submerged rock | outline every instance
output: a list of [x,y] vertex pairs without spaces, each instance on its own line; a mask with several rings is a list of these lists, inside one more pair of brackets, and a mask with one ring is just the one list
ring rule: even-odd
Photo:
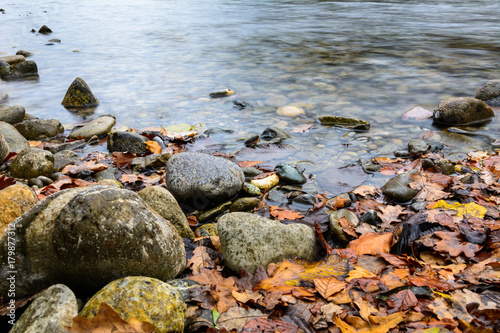
[[244,181],[244,175],[240,167],[236,164],[223,158],[201,153],[184,152],[176,154],[169,159],[166,166],[166,175],[165,177],[167,189],[172,193],[177,200],[184,201],[191,203],[197,208],[203,209],[211,203],[219,203],[224,202],[234,197],[242,188]]
[[405,203],[409,201],[415,197],[419,192],[419,191],[414,190],[407,185],[412,181],[409,177],[409,173],[403,173],[389,180],[382,188],[383,194],[391,200],[398,203]]
[[[16,282],[16,297],[31,295],[55,283],[63,283],[75,290],[96,291],[115,279],[126,276],[148,276],[164,280],[172,279],[185,268],[185,251],[182,239],[173,225],[151,210],[135,192],[107,186],[91,186],[60,191],[46,198],[16,220],[15,230],[16,252],[15,256],[16,268],[18,272]],[[8,289],[8,266],[0,267],[0,296],[6,296]],[[7,247],[8,239],[5,233],[0,242],[0,261],[6,262],[8,254]]]
[[86,304],[80,313],[80,316],[90,318],[96,316],[103,301],[116,311],[124,320],[129,321],[132,317],[141,322],[145,321],[153,324],[156,328],[155,332],[161,333],[172,332],[183,332],[186,315],[186,305],[178,291],[170,285],[157,279],[139,276],[131,276],[122,278],[111,282],[94,295]]
[[305,115],[305,113],[303,109],[297,106],[291,105],[286,106],[278,107],[276,111],[278,115],[292,117],[297,117],[301,115]]
[[78,76],[72,83],[68,89],[65,95],[61,104],[67,107],[89,107],[98,106],[99,102],[85,81]]
[[303,184],[307,182],[307,180],[304,175],[291,165],[286,163],[278,163],[280,164],[276,165],[275,170],[279,176],[279,179],[282,183],[287,184]]
[[62,171],[67,165],[72,165],[76,164],[81,161],[80,157],[76,152],[72,151],[62,151],[54,154],[54,162],[53,171],[56,172]]
[[29,140],[41,140],[54,137],[59,134],[64,132],[64,128],[58,120],[54,119],[35,119],[31,120],[26,120],[16,124],[14,126],[18,131],[22,135]]
[[358,119],[345,117],[333,116],[323,116],[318,118],[321,124],[321,125],[347,128],[357,130],[370,130],[370,124],[366,121]]
[[0,77],[3,79],[10,79],[21,78],[31,76],[38,76],[38,69],[35,61],[31,60],[27,60],[19,63],[9,65],[4,62],[7,65],[1,66],[0,64]]
[[229,90],[231,89],[223,89],[225,90],[215,91],[210,93],[209,96],[212,98],[217,98],[229,96],[234,94],[236,92]]
[[12,163],[9,168],[11,176],[18,178],[28,179],[40,176],[45,176],[49,177],[53,174],[54,161],[54,157],[52,153],[38,148],[26,148],[20,152]]
[[280,221],[268,219],[255,214],[239,212],[234,212],[223,215],[218,221],[218,233],[221,241],[222,251],[226,266],[237,272],[242,268],[254,273],[255,269],[259,266],[267,267],[268,264],[290,257],[298,257],[313,261],[319,250],[316,244],[314,229],[302,224],[283,225]]
[[0,121],[1,121],[14,125],[14,124],[22,122],[25,118],[25,108],[19,105],[15,105],[13,106],[7,106],[0,109]]
[[494,111],[483,101],[478,99],[467,97],[459,97],[457,98],[451,98],[440,102],[438,106],[434,111],[433,116],[434,122],[449,125],[464,125],[468,124],[481,123],[489,120],[495,116]]
[[10,333],[68,333],[67,327],[71,327],[73,323],[73,319],[78,313],[78,304],[74,293],[66,286],[62,284],[56,284],[42,292],[30,305],[17,321],[10,331]]
[[10,223],[33,207],[37,202],[37,198],[35,194],[28,186],[19,184],[14,184],[0,191],[0,205],[2,212],[0,215],[0,235],[2,235],[4,231]]
[[104,115],[92,120],[88,123],[83,126],[72,131],[69,135],[69,139],[77,139],[80,137],[86,140],[89,139],[95,135],[101,137],[107,134],[112,128],[116,122],[115,116],[111,115]]
[[500,106],[500,80],[490,80],[482,87],[476,92],[475,98],[485,101],[488,104],[494,106]]
[[412,120],[417,121],[421,121],[426,120],[432,118],[433,114],[433,112],[429,110],[423,108],[419,106],[416,106],[405,112],[401,117],[402,120],[406,120],[410,121]]

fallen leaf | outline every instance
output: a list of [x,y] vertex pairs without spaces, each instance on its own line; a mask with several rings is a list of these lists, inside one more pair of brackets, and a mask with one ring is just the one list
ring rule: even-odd
[[221,264],[222,260],[221,256],[213,250],[204,246],[198,246],[194,249],[192,257],[188,260],[186,264],[186,268],[190,268],[194,276],[200,273],[200,269],[205,268],[210,268],[208,269],[214,268]]
[[345,280],[346,282],[350,282],[355,279],[368,278],[374,278],[378,276],[364,268],[357,266],[355,266],[353,270],[349,271],[348,276]]
[[67,166],[63,168],[62,173],[66,175],[77,175],[84,171],[89,171],[93,173],[96,173],[107,169],[109,167],[101,163],[97,163],[96,161],[92,160],[87,162],[77,165],[67,165]]
[[353,249],[355,253],[359,256],[365,254],[378,255],[382,253],[389,253],[392,242],[392,233],[367,233],[354,240],[349,243],[348,248]]
[[136,158],[136,154],[135,154],[128,152],[125,153],[121,152],[113,152],[111,157],[117,167],[125,167],[129,168],[130,166],[131,161],[135,158]]
[[407,290],[402,290],[396,293],[391,295],[386,302],[390,309],[389,314],[401,311],[406,311],[417,305],[418,301],[414,293],[409,289],[405,289]]
[[243,168],[252,167],[258,164],[263,163],[263,161],[241,161],[237,163],[239,167]]
[[445,231],[437,231],[433,234],[442,239],[435,243],[434,248],[437,252],[447,253],[451,256],[456,257],[463,253],[466,257],[470,258],[474,258],[477,252],[479,252],[483,247],[479,245],[463,241],[461,238],[461,233],[458,231],[451,232]]
[[358,236],[352,223],[349,222],[345,217],[341,217],[339,220],[339,223],[345,233],[355,238],[358,238]]
[[453,284],[449,283],[448,282],[432,278],[425,277],[419,276],[410,276],[409,279],[410,284],[414,286],[420,287],[425,286],[434,289],[445,291],[459,289],[464,287],[467,285],[455,283],[457,284]]
[[269,205],[269,210],[271,215],[279,220],[282,220],[286,219],[291,220],[299,219],[303,218],[303,214],[302,216],[301,213],[293,211],[294,210],[287,210],[283,208],[276,206]]
[[159,144],[155,141],[147,141],[145,142],[146,146],[146,149],[150,151],[151,153],[156,154],[160,154],[162,150]]
[[167,138],[172,141],[174,141],[187,142],[192,141],[193,137],[197,135],[199,131],[193,130],[182,132],[175,133],[166,129],[162,127],[160,129],[160,133]]
[[321,296],[326,299],[331,296],[340,291],[346,289],[347,283],[340,281],[332,276],[330,277],[320,278],[316,278],[313,280],[316,289]]
[[16,184],[16,180],[13,178],[8,177],[4,175],[0,175],[0,190],[4,189],[5,188],[14,184]]
[[273,320],[262,318],[258,318],[260,319],[255,319],[248,322],[246,324],[241,332],[244,333],[272,333],[276,332],[283,333],[297,333],[299,329],[296,325],[291,323],[285,322],[281,320]]
[[236,287],[235,277],[224,278],[220,272],[216,270],[204,268],[199,268],[199,274],[190,277],[188,278],[199,283],[202,285],[202,290],[210,294],[217,303],[216,307],[218,312],[222,314],[227,311],[230,307],[237,306],[237,302],[232,296],[232,292]]
[[443,200],[440,200],[429,208],[431,209],[442,208],[454,210],[457,212],[457,216],[462,217],[471,217],[484,218],[485,213],[488,212],[486,208],[475,203],[471,203],[463,204],[456,202],[450,205],[450,204]]
[[122,319],[118,313],[105,303],[101,303],[98,314],[94,317],[89,319],[79,316],[74,317],[72,326],[68,331],[72,333],[110,333],[114,332],[129,333],[151,333],[155,331],[156,327],[150,323],[146,322],[141,323],[134,318],[131,318],[129,322]]
[[374,186],[368,185],[362,185],[352,191],[352,193],[365,197],[364,196],[370,195],[371,196],[376,196],[376,195],[381,192]]
[[398,219],[399,215],[401,215],[404,210],[405,209],[401,206],[397,205],[393,206],[389,205],[385,206],[380,205],[379,210],[382,212],[377,214],[382,221],[383,222],[380,226],[380,230],[384,230],[393,222],[399,222],[402,220]]
[[41,200],[50,195],[65,189],[79,187],[83,187],[93,185],[98,185],[98,183],[89,182],[81,179],[75,178],[71,178],[68,176],[64,176],[59,179],[53,183],[44,187],[39,189],[35,189],[35,193],[36,193],[39,200]]
[[[387,317],[380,326],[370,328],[366,330],[362,330],[358,331],[351,326],[346,323],[337,316],[333,317],[334,324],[338,326],[342,333],[386,333],[403,321],[405,320],[405,315],[401,312],[395,313],[385,317]],[[369,316],[370,319],[375,316]]]
[[256,309],[246,309],[239,307],[230,307],[228,311],[220,315],[220,316],[216,322],[217,326],[224,327],[230,331],[232,330],[236,330],[236,332],[241,332],[245,326],[250,320],[254,320],[260,318],[267,318],[267,316],[260,311]]

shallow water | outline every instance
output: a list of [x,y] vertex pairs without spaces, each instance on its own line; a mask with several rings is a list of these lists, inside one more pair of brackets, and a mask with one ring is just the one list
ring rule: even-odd
[[[320,174],[326,168],[339,167],[378,155],[390,156],[425,129],[436,131],[433,139],[447,144],[446,152],[491,148],[488,138],[449,134],[433,127],[430,121],[419,123],[404,123],[398,117],[405,111],[417,105],[433,110],[442,99],[457,96],[472,96],[488,80],[500,78],[500,26],[497,21],[500,11],[497,0],[411,1],[182,1],[152,0],[96,1],[71,2],[53,1],[13,1],[2,6],[6,13],[0,16],[0,52],[11,55],[20,49],[34,52],[40,75],[38,80],[1,81],[0,90],[9,94],[8,104],[22,104],[28,112],[42,118],[55,118],[66,124],[108,113],[117,115],[118,124],[138,128],[179,123],[206,123],[208,128],[232,129],[234,134],[214,134],[203,144],[206,148],[234,152],[245,146],[238,138],[260,133],[267,127],[278,123],[293,134],[287,142],[296,149],[289,154],[276,154],[272,162],[309,160],[316,164],[303,163],[308,173]],[[85,80],[101,103],[92,115],[81,115],[70,112],[60,105],[67,88],[77,75]],[[317,125],[301,133],[306,124],[315,124],[317,116],[335,115],[361,118],[371,123],[371,131],[362,133]],[[276,115],[275,107],[289,104],[301,105],[307,116],[295,119]],[[208,93],[228,87],[238,93],[232,98],[208,99]],[[499,119],[481,129],[495,138],[499,136]],[[231,102],[235,97],[254,105],[253,110],[238,110]],[[31,33],[31,29],[38,30],[44,23],[54,31],[49,35]],[[48,43],[51,38],[59,38],[62,43]],[[367,180],[377,184],[377,177]]]

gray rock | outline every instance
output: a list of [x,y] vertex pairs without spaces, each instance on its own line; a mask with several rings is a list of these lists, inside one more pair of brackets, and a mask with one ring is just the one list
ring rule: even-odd
[[368,223],[368,224],[376,226],[380,224],[382,222],[381,221],[376,211],[372,209],[371,209],[367,211],[359,218],[359,222],[362,223]]
[[9,147],[6,141],[3,137],[1,133],[0,135],[0,164],[2,163],[4,159],[8,156],[10,152]]
[[234,212],[223,215],[218,221],[218,232],[221,243],[223,256],[227,267],[237,272],[243,267],[253,273],[258,266],[267,267],[268,264],[290,257],[298,257],[313,261],[319,250],[316,243],[314,231],[308,226],[301,224],[297,224],[285,225],[276,220],[272,220],[250,213]]
[[17,64],[25,61],[26,60],[24,56],[20,55],[13,55],[11,56],[4,56],[0,57],[0,61],[3,61],[11,65]]
[[500,106],[500,80],[490,80],[482,87],[476,92],[475,98],[485,101],[487,104],[495,106]]
[[162,217],[172,223],[182,237],[193,239],[194,237],[194,233],[190,228],[187,219],[178,203],[172,194],[166,189],[160,186],[153,186],[145,188],[138,192],[138,194],[144,201],[150,205],[152,209],[158,213]]
[[281,129],[277,127],[273,126],[266,128],[261,135],[261,139],[267,141],[278,138],[282,140],[283,140],[287,139],[291,137],[288,133]]
[[26,148],[20,152],[12,163],[9,168],[11,176],[18,178],[28,179],[40,176],[45,176],[49,177],[53,174],[54,161],[54,157],[52,153],[38,148]]
[[416,155],[420,155],[426,153],[428,148],[428,144],[425,141],[417,139],[415,139],[408,142],[408,149],[410,153],[411,154]]
[[69,331],[64,327],[72,327],[73,319],[78,313],[78,306],[76,298],[73,292],[66,286],[62,284],[56,284],[42,292],[30,305],[17,321],[10,331],[10,333],[66,333]]
[[7,143],[9,147],[10,152],[18,153],[23,150],[30,147],[28,141],[19,133],[15,127],[10,124],[0,121],[0,132],[4,138]]
[[404,113],[401,117],[402,120],[413,121],[421,121],[426,120],[432,118],[433,114],[433,112],[418,106],[412,108]]
[[8,94],[6,93],[0,92],[0,103],[4,103],[8,98]]
[[144,169],[148,167],[155,168],[160,168],[165,166],[168,160],[172,155],[169,153],[162,154],[152,154],[147,156],[141,157],[137,157],[132,160],[130,164],[131,168],[135,171],[141,172]]
[[77,77],[72,83],[68,89],[61,103],[63,105],[66,107],[91,107],[98,106],[99,102],[90,89],[86,82],[82,78]]
[[391,200],[398,203],[404,203],[409,201],[415,197],[419,192],[410,188],[408,185],[411,181],[409,177],[409,173],[403,173],[389,180],[382,188],[383,194]]
[[[163,280],[172,279],[185,268],[185,252],[182,239],[172,224],[159,216],[134,192],[107,186],[90,186],[60,191],[48,197],[16,220],[16,248],[15,259],[17,272],[16,287],[16,296],[21,297],[33,294],[55,283],[63,283],[69,286],[72,290],[90,292],[98,289],[118,278],[126,276],[148,276]],[[9,268],[5,265],[0,268],[0,296],[6,296],[8,289],[8,280]],[[6,262],[8,254],[8,237],[5,233],[0,242],[0,261]]]
[[167,163],[166,168],[166,185],[168,190],[180,201],[190,201],[199,208],[203,208],[212,203],[220,203],[228,200],[235,196],[243,187],[244,179],[244,175],[240,167],[234,163],[223,158],[200,153],[184,152],[172,156]]
[[356,215],[350,211],[346,209],[340,209],[329,214],[329,225],[330,231],[334,237],[333,242],[340,243],[344,244],[349,242],[350,238],[343,230],[339,220],[344,217],[352,226],[354,229],[358,225],[359,221]]
[[41,140],[54,137],[60,133],[64,132],[64,128],[58,120],[54,119],[36,119],[32,120],[26,120],[21,122],[14,125],[18,132],[22,135],[29,140]]
[[72,150],[82,148],[86,145],[86,141],[84,140],[78,140],[74,141],[68,142],[53,144],[48,144],[43,147],[44,150],[47,150],[54,154],[55,154],[62,151],[68,150]]
[[38,76],[38,69],[34,60],[28,60],[23,62],[15,64],[3,66],[0,69],[0,77],[3,79],[8,79],[21,78],[31,76]]
[[278,163],[280,164],[276,165],[275,170],[280,178],[280,182],[284,183],[285,184],[303,184],[307,182],[307,180],[304,175],[291,165],[286,163]]
[[115,174],[116,168],[112,167],[111,167],[102,171],[95,173],[94,177],[95,177],[97,181],[101,181],[106,179],[111,180],[116,180]]
[[106,116],[101,116],[91,121],[83,126],[72,131],[69,136],[70,139],[76,139],[80,137],[87,140],[88,139],[95,135],[101,137],[107,134],[116,123],[115,116],[111,115],[104,115]]
[[36,187],[40,188],[44,187],[44,184],[42,180],[37,177],[38,178],[30,178],[28,181],[28,186],[32,187],[36,186]]
[[442,159],[436,162],[437,165],[441,170],[442,173],[446,175],[450,175],[454,173],[455,172],[454,165],[452,164],[448,161],[444,159]]
[[254,209],[260,202],[260,198],[254,197],[241,197],[243,198],[239,198],[233,202],[229,208],[230,213],[231,212],[241,212],[250,211]]
[[295,203],[313,206],[316,202],[316,197],[307,193],[303,193],[293,198],[293,202]]
[[21,55],[25,57],[29,57],[33,55],[34,55],[34,53],[24,50],[18,50],[16,53],[16,55]]
[[107,149],[111,152],[129,152],[138,154],[142,154],[146,152],[146,144],[144,143],[148,140],[146,138],[138,134],[120,131],[113,132],[108,136],[107,143]]
[[251,178],[263,173],[263,171],[258,169],[254,167],[243,167],[242,170],[244,174],[245,177],[247,177]]
[[467,97],[461,97],[457,98],[451,98],[440,102],[438,106],[434,111],[433,116],[434,122],[450,125],[461,125],[479,123],[487,121],[494,117],[494,111],[483,101],[478,99]]
[[73,165],[76,164],[81,161],[80,157],[76,152],[72,151],[62,151],[54,154],[54,159],[53,172],[57,172],[63,170],[65,166],[69,165]]
[[0,121],[2,121],[11,124],[15,124],[23,121],[25,117],[25,108],[19,105],[14,105],[16,106],[7,106],[0,109]]

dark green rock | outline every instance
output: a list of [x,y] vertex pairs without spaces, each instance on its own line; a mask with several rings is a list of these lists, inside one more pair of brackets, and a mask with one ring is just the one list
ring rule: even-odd
[[216,207],[209,210],[205,211],[198,216],[198,220],[201,224],[202,223],[212,220],[218,216],[223,214],[226,210],[228,210],[232,203],[233,202],[229,201],[219,205]]
[[448,160],[441,159],[443,160],[440,160],[436,163],[439,168],[440,168],[442,173],[446,175],[450,175],[454,173],[455,172],[454,165],[447,161]]
[[250,178],[254,177],[263,173],[263,171],[258,169],[254,167],[244,167],[246,168],[241,168],[245,176]]
[[91,90],[85,81],[78,77],[72,82],[65,95],[61,104],[67,107],[93,107],[98,105],[99,101],[95,97]]
[[23,62],[15,64],[0,67],[0,77],[3,79],[10,79],[21,78],[31,76],[38,76],[38,69],[34,60],[28,60]]
[[467,97],[459,97],[457,98],[451,98],[440,102],[438,106],[434,111],[433,116],[434,122],[449,125],[462,125],[486,122],[495,116],[494,111],[483,101],[478,99]]
[[44,34],[48,34],[52,33],[52,30],[48,27],[45,25],[43,25],[38,31],[38,33]]
[[278,163],[280,164],[276,165],[275,170],[280,178],[280,182],[284,183],[285,184],[303,184],[307,182],[307,180],[304,175],[291,165],[286,163]]
[[128,152],[138,154],[142,154],[146,152],[146,146],[145,142],[148,140],[146,138],[138,134],[128,132],[119,131],[113,132],[108,136],[107,143],[107,149],[111,152]]
[[410,188],[408,184],[413,181],[409,178],[409,173],[403,173],[391,179],[382,187],[382,191],[385,196],[391,200],[398,203],[405,203],[413,199],[419,192]]
[[208,223],[204,224],[197,229],[196,230],[196,234],[197,234],[201,237],[206,237],[215,236],[218,234],[217,227],[217,223]]

